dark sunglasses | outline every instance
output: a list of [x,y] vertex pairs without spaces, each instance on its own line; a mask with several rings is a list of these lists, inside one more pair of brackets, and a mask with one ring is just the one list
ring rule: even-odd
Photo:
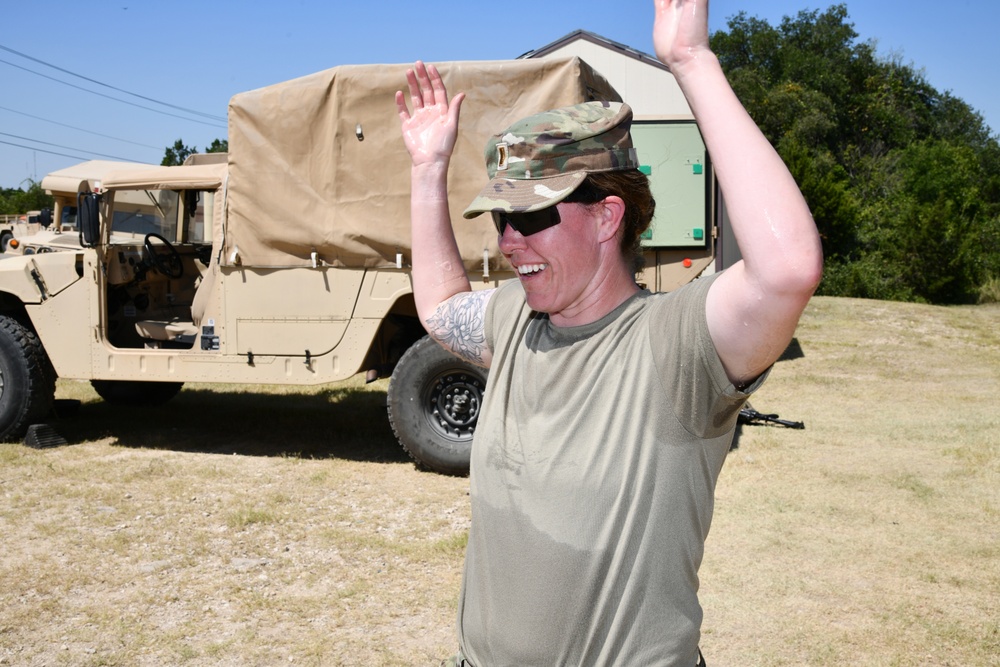
[[507,225],[511,226],[523,236],[529,236],[560,223],[560,218],[557,207],[553,205],[537,211],[527,212],[492,212],[493,219],[499,235],[503,235]]

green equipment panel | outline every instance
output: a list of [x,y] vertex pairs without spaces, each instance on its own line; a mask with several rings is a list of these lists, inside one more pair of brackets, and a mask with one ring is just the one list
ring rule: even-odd
[[693,121],[665,121],[651,122],[635,121],[632,126],[631,131],[641,168],[650,178],[651,189],[656,202],[655,216],[651,228],[643,235],[642,244],[646,247],[705,247],[708,225],[706,206],[708,182],[706,150],[698,128]]

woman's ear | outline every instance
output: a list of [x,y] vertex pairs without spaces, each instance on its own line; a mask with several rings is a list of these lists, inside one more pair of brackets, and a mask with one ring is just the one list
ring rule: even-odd
[[616,239],[624,217],[626,207],[624,201],[619,197],[614,195],[610,195],[600,202],[599,239],[602,242]]

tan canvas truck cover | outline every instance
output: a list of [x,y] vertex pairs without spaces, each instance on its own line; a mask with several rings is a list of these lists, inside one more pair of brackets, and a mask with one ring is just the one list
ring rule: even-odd
[[[406,65],[340,66],[305,77],[233,96],[229,108],[229,175],[223,264],[251,267],[312,266],[314,262],[341,267],[396,267],[398,256],[406,267],[410,260],[410,160],[402,139],[393,94],[406,86]],[[458,140],[450,168],[450,207],[460,248],[467,270],[482,270],[485,250],[492,270],[503,266],[492,221],[486,215],[469,222],[460,214],[487,181],[483,152],[488,137],[523,117],[544,110],[597,99],[620,101],[620,96],[601,75],[576,57],[563,59],[451,62],[438,65],[450,94],[466,91]]]

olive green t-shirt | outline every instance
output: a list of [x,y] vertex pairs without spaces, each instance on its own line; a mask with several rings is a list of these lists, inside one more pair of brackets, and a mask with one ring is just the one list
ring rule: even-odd
[[459,609],[458,632],[463,655],[476,667],[678,665],[695,666],[702,614],[697,597],[699,568],[712,516],[715,484],[729,448],[740,407],[764,378],[742,393],[729,382],[708,333],[704,302],[711,277],[666,294],[638,293],[601,320],[584,326],[563,328],[552,325],[547,316],[529,310],[519,283],[504,285],[491,297],[485,325],[493,361],[472,451],[470,478],[472,517]]

